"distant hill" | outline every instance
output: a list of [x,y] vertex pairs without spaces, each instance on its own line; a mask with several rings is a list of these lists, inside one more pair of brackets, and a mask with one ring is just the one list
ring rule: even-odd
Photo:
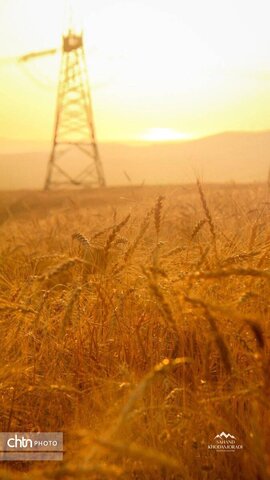
[[[126,172],[133,184],[165,184],[192,183],[197,175],[206,182],[242,182],[265,181],[267,177],[270,164],[270,131],[253,133],[245,132],[229,132],[194,140],[166,143],[138,144],[133,146],[125,144],[109,143],[100,144],[100,150],[108,184],[113,185],[124,185],[130,182],[124,172]],[[7,153],[11,150],[6,148],[1,149],[2,142],[0,140],[0,189],[38,188],[42,188],[44,180],[49,150],[45,150],[45,144],[36,144],[34,148],[39,147],[38,151],[27,153],[25,143],[23,148],[17,144],[16,153]]]

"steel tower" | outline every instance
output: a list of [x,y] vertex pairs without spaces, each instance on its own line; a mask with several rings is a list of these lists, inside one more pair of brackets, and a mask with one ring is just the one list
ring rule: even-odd
[[48,164],[47,172],[44,189],[53,189],[63,186],[80,186],[84,187],[99,186],[105,186],[105,178],[96,140],[93,118],[92,105],[84,49],[83,34],[69,29],[66,35],[63,35],[61,67],[60,71],[58,89],[55,124],[52,148]]

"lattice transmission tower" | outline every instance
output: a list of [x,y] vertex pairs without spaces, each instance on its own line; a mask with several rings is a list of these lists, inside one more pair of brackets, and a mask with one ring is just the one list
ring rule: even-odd
[[62,44],[62,54],[57,97],[56,115],[52,148],[48,164],[45,185],[46,190],[64,186],[81,186],[85,187],[98,186],[105,186],[105,178],[102,163],[100,159],[95,133],[91,97],[84,48],[83,33],[76,33],[70,27],[67,34],[63,35]]

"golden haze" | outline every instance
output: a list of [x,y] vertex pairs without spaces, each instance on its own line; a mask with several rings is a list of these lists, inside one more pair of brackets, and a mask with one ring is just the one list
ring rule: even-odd
[[[157,132],[154,136],[150,134],[150,140],[177,139],[229,130],[266,130],[269,126],[269,108],[270,102],[269,73],[270,57],[269,53],[270,33],[268,26],[268,2],[260,0],[255,3],[241,0],[215,2],[211,0],[182,2],[169,0],[165,3],[160,1],[85,1],[76,1],[76,8],[83,22],[87,47],[87,56],[92,87],[95,118],[99,141],[124,141],[143,140],[149,138],[149,132]],[[0,87],[1,103],[0,138],[50,141],[53,127],[58,65],[57,60],[50,58],[33,62],[28,72],[47,85],[45,89],[39,87],[15,65],[1,63]],[[0,0],[0,58],[14,56],[31,51],[51,48],[60,44],[60,39],[66,20],[66,2],[60,0],[43,2],[39,0]]]

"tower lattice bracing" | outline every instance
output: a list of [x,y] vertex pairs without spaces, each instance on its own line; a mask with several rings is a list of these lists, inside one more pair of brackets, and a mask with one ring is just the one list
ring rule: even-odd
[[45,189],[52,189],[67,186],[81,186],[85,187],[98,186],[105,186],[105,178],[96,140],[93,118],[91,98],[83,42],[83,35],[69,30],[67,34],[63,36],[62,56],[57,101],[56,116],[53,143],[45,182]]

